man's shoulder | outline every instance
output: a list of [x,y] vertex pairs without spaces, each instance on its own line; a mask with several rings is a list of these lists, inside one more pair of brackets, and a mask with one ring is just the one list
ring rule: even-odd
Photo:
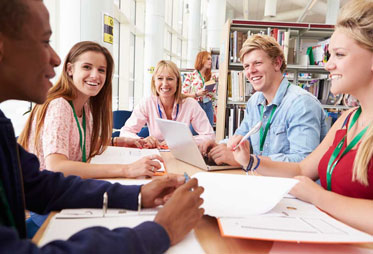
[[320,104],[319,100],[312,94],[304,89],[298,86],[292,85],[289,89],[288,93],[286,94],[285,99],[295,102],[306,101],[312,103],[316,103]]

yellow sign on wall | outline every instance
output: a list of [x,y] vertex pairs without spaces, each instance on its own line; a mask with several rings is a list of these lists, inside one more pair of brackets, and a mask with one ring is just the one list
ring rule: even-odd
[[108,43],[113,44],[113,37],[114,19],[112,17],[106,14],[104,14],[104,36],[103,38],[104,42]]

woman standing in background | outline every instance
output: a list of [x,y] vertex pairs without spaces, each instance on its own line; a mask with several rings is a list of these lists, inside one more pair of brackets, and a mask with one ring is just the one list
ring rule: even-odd
[[212,63],[212,58],[210,53],[206,51],[202,51],[198,53],[196,58],[194,67],[195,69],[193,72],[188,74],[183,84],[182,91],[187,97],[191,97],[197,100],[202,108],[205,112],[208,118],[211,125],[213,126],[214,120],[214,112],[212,103],[215,99],[216,93],[216,85],[210,93],[205,88],[205,83],[212,79],[217,80],[217,76],[211,73]]

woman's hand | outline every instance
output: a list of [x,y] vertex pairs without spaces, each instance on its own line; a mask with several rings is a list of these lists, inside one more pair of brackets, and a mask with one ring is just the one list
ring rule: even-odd
[[317,200],[325,189],[324,189],[310,178],[305,176],[296,176],[295,179],[299,180],[299,183],[298,183],[294,186],[290,192],[291,195],[293,195],[299,199],[303,200],[303,201],[315,204]]
[[145,146],[146,142],[142,139],[138,138],[122,137],[116,137],[115,139],[115,143],[117,146],[126,147],[142,148]]
[[161,156],[157,155],[153,155],[147,156],[133,163],[125,165],[126,166],[122,171],[124,176],[130,178],[132,178],[140,176],[148,176],[150,177],[154,175],[156,171],[160,169],[162,167],[161,166],[160,162],[164,162]]
[[147,148],[151,149],[152,148],[158,148],[160,147],[160,143],[159,143],[158,139],[152,136],[149,136],[147,137],[143,139],[141,139],[145,142],[143,148]]
[[200,97],[205,96],[208,92],[208,91],[204,89],[202,90],[201,90],[195,93],[196,96],[194,97]]

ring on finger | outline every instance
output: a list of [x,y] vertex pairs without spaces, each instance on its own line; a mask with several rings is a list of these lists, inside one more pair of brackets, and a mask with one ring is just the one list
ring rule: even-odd
[[154,172],[154,168],[155,170],[154,166],[152,166],[151,171]]

